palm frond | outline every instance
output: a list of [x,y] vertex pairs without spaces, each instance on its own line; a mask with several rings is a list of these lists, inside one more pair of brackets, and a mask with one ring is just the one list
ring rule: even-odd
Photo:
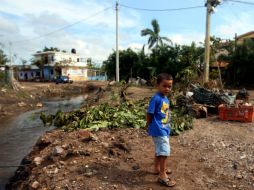
[[167,42],[168,42],[172,45],[173,44],[172,40],[166,37],[161,37],[161,39]]
[[159,35],[160,29],[160,27],[157,20],[155,19],[153,19],[151,23],[153,28],[154,33],[157,35]]
[[141,32],[141,36],[143,36],[152,35],[153,33],[153,31],[152,30],[147,28],[148,29],[143,29]]

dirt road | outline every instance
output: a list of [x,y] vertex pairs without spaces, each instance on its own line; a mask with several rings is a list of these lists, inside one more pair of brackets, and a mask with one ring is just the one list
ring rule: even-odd
[[[154,151],[151,138],[147,136],[145,130],[129,129],[116,129],[112,130],[104,130],[91,134],[87,132],[83,131],[67,133],[59,130],[56,130],[46,134],[40,139],[32,152],[22,163],[29,165],[20,168],[9,187],[9,189],[31,189],[31,187],[47,190],[56,189],[81,189],[94,190],[101,189],[106,190],[117,189],[122,190],[126,189],[141,190],[157,190],[168,189],[157,183],[157,176],[151,174]],[[225,122],[219,121],[215,115],[206,119],[194,120],[194,129],[183,133],[179,136],[171,137],[171,155],[168,161],[168,166],[173,172],[172,176],[177,182],[177,186],[169,189],[182,190],[229,190],[233,189],[242,190],[254,190],[254,123]],[[133,98],[138,98],[149,96],[153,93],[153,89],[141,89],[129,88],[127,94]]]

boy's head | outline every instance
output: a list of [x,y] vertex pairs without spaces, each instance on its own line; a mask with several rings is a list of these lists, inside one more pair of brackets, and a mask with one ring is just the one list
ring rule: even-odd
[[158,75],[157,78],[157,87],[159,92],[166,96],[167,95],[168,95],[171,90],[173,83],[173,78],[170,74],[164,73],[162,73]]

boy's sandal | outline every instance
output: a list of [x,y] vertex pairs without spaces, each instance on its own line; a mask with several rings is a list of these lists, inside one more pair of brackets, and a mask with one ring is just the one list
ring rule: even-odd
[[[166,169],[166,174],[172,174],[172,170],[168,169]],[[159,172],[152,172],[153,175],[159,175]]]
[[168,187],[172,187],[176,185],[176,184],[175,180],[174,180],[170,178],[164,179],[158,178],[158,182],[163,185]]

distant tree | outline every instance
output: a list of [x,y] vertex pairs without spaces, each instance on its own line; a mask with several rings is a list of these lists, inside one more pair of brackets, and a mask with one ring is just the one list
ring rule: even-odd
[[235,50],[230,53],[227,58],[229,59],[231,64],[230,64],[227,72],[228,76],[228,81],[231,85],[233,83],[238,85],[245,84],[254,84],[254,79],[253,75],[254,71],[254,41],[250,39],[246,39],[242,44],[236,45]]
[[20,60],[23,66],[27,63],[27,60],[26,60],[22,58],[20,58]]
[[154,19],[151,21],[152,29],[148,28],[142,30],[141,32],[141,36],[146,36],[150,37],[148,39],[148,45],[149,49],[150,49],[155,47],[156,49],[158,46],[162,46],[164,45],[163,41],[164,41],[168,42],[172,44],[172,42],[169,38],[165,37],[161,37],[160,34],[160,27],[157,20],[155,19]]
[[89,58],[87,60],[87,67],[90,69],[94,68],[93,67],[92,60],[93,59]]
[[5,55],[3,50],[1,48],[0,51],[0,65],[5,65],[8,61],[8,59],[6,55]]
[[[143,67],[136,66],[139,64],[138,60],[138,56],[136,52],[135,52],[129,48],[126,50],[120,50],[119,53],[119,58],[120,76],[120,80],[125,80],[127,81],[131,75],[132,72],[133,76],[137,76],[138,75],[138,71]],[[102,69],[107,72],[107,74],[111,79],[115,78],[116,53],[114,50],[114,52],[110,54],[107,60],[103,62],[103,64]]]
[[60,52],[60,49],[56,47],[52,47],[48,48],[46,45],[43,50],[43,52],[49,51],[53,51]]

